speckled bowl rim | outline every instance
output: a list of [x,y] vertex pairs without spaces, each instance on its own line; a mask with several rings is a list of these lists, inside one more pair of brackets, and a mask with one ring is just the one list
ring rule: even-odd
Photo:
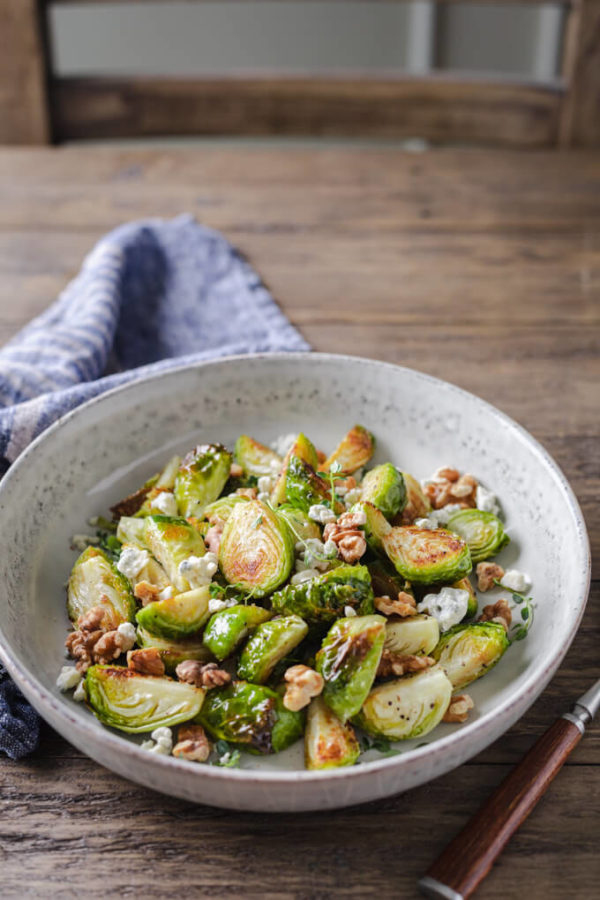
[[[441,754],[450,757],[450,750],[461,745],[472,745],[475,749],[462,755],[463,762],[498,738],[492,729],[489,740],[476,740],[494,720],[505,719],[506,730],[517,720],[511,718],[511,710],[526,701],[522,713],[536,700],[558,668],[577,632],[586,606],[591,578],[591,559],[589,539],[580,506],[562,470],[541,444],[521,425],[486,401],[454,384],[411,368],[358,356],[310,352],[280,352],[225,356],[209,361],[182,365],[120,386],[95,397],[63,416],[33,441],[10,468],[0,483],[0,502],[5,485],[30,464],[40,445],[54,437],[64,424],[96,405],[110,405],[115,395],[135,391],[140,385],[176,377],[182,372],[227,364],[231,362],[269,360],[304,361],[312,366],[319,359],[387,369],[394,372],[403,371],[434,386],[438,385],[476,401],[498,420],[499,425],[512,427],[534,449],[548,467],[562,490],[577,526],[577,537],[586,565],[581,575],[580,586],[572,606],[572,624],[565,640],[540,670],[534,665],[533,670],[518,692],[490,711],[457,731],[423,747],[419,747],[396,756],[369,761],[357,766],[319,771],[298,770],[272,771],[199,766],[194,767],[196,777],[221,780],[270,784],[315,783],[332,780],[363,778],[366,774],[402,768],[420,758],[434,759]],[[74,732],[97,739],[116,752],[147,761],[149,753],[107,729],[95,718],[81,720],[70,713],[67,704],[62,702],[12,656],[6,636],[0,626],[0,658],[10,675],[29,695],[43,717],[45,708],[50,708],[63,727],[63,734],[67,740],[76,738]],[[153,765],[190,774],[190,763],[177,758],[155,755]],[[463,764],[459,762],[448,767],[445,771]]]

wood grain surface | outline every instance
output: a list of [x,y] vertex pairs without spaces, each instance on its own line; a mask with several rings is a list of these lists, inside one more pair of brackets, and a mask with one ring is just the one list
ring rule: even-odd
[[[540,439],[564,470],[581,502],[597,561],[600,550],[600,301],[600,158],[592,153],[531,154],[473,151],[441,151],[416,155],[389,149],[356,148],[303,149],[221,146],[190,150],[87,148],[0,151],[0,340],[4,341],[56,296],[101,233],[131,218],[189,212],[225,233],[252,261],[289,317],[317,350],[353,353],[401,363],[446,378],[498,405]],[[416,897],[416,880],[541,733],[597,678],[600,581],[596,579],[583,624],[556,677],[519,723],[471,762],[427,785],[388,800],[325,814],[279,815],[236,814],[169,799],[126,782],[90,761],[46,727],[37,753],[20,763],[0,760],[0,897],[264,897],[269,898]],[[597,837],[600,802],[599,727],[594,725],[475,895],[483,900],[592,898],[600,880]]]

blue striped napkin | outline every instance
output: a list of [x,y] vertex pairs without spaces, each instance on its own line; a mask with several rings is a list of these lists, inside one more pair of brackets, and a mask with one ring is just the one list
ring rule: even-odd
[[[190,216],[183,216],[171,221],[154,220],[127,224],[106,235],[86,258],[78,275],[66,288],[57,301],[0,350],[0,465],[4,472],[28,444],[58,418],[90,398],[119,385],[187,363],[242,353],[309,350],[309,345],[283,315],[254,270],[223,236],[195,222]],[[0,750],[16,759],[32,751],[38,742],[39,719],[0,667]]]

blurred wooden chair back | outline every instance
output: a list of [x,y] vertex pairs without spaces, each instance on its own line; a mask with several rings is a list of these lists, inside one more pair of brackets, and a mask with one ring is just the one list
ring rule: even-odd
[[[400,73],[293,76],[220,76],[189,79],[158,77],[56,77],[52,72],[47,31],[48,7],[71,0],[0,0],[0,143],[45,144],[70,140],[188,135],[305,135],[386,138],[420,138],[436,143],[458,142],[518,147],[600,146],[600,0],[568,0],[564,27],[561,77],[545,84],[503,78],[458,77],[446,72],[412,77]],[[81,3],[101,3],[107,0],[77,0]],[[542,0],[525,0],[534,6]]]

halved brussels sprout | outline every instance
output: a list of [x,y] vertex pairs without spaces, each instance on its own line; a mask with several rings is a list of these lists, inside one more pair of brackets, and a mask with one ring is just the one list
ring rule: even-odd
[[222,660],[231,655],[253,628],[269,620],[273,616],[272,612],[256,605],[235,605],[215,613],[210,619],[204,631],[203,640],[204,644],[218,660]]
[[251,681],[256,684],[261,684],[267,681],[276,664],[293,650],[306,636],[308,632],[308,626],[298,615],[289,615],[275,618],[264,622],[256,627],[241,653],[239,658],[237,670],[240,678]]
[[210,590],[208,586],[204,586],[174,596],[170,598],[153,602],[139,610],[136,616],[136,622],[152,634],[168,639],[184,639],[196,634],[209,617],[209,610]]
[[349,724],[343,723],[324,702],[319,695],[311,701],[307,714],[305,737],[305,763],[307,769],[314,770],[353,765],[360,754],[360,747],[353,729]]
[[472,567],[469,548],[465,541],[447,531],[439,529],[432,530],[419,528],[415,526],[402,526],[392,528],[388,535],[384,536],[383,543],[385,551],[399,573],[412,582],[427,584],[443,581],[452,581],[457,580],[470,572]]
[[233,743],[246,750],[264,754],[282,751],[297,740],[302,735],[304,720],[302,713],[287,710],[279,693],[263,685],[250,684],[244,681],[236,681],[222,688],[216,688],[209,691],[202,709],[196,720],[215,739],[221,739]]
[[286,485],[286,494],[288,502],[293,506],[307,513],[311,506],[326,503],[331,506],[337,514],[341,514],[346,508],[336,500],[332,502],[330,486],[328,482],[319,476],[312,467],[298,457],[292,456],[287,464]]
[[469,577],[465,576],[452,584],[451,587],[458,589],[466,590],[469,594],[469,598],[467,612],[467,617],[470,618],[476,614],[478,610],[478,602],[476,593]]
[[198,446],[185,456],[178,470],[175,480],[174,492],[180,513],[184,517],[201,516],[206,506],[214,501],[220,494],[228,479],[233,455],[220,444],[207,444]]
[[285,457],[276,483],[271,494],[271,502],[275,507],[285,502],[286,498],[287,482],[287,473],[289,462],[293,456],[305,462],[315,471],[319,464],[317,451],[314,446],[304,434],[300,433],[295,441],[288,451]]
[[142,675],[123,667],[95,665],[86,670],[85,685],[88,702],[98,719],[105,724],[128,733],[149,732],[160,726],[170,727],[188,721],[200,712],[204,698],[204,691],[189,684],[162,677]]
[[392,463],[385,463],[375,467],[364,476],[361,486],[361,499],[374,505],[387,519],[391,519],[404,507],[406,500],[406,490],[403,477]]
[[257,477],[276,474],[283,464],[283,459],[271,449],[263,445],[248,435],[241,435],[236,442],[234,452],[235,461],[243,468],[245,475],[252,475]]
[[507,649],[510,643],[503,625],[493,622],[479,622],[470,624],[461,624],[453,627],[443,634],[437,646],[431,654],[440,664],[452,684],[454,690],[459,690],[482,676],[496,664]]
[[375,438],[367,429],[360,425],[355,425],[345,436],[337,447],[322,465],[322,471],[329,471],[334,463],[339,463],[340,471],[347,475],[351,474],[368,463],[374,453],[375,445]]
[[362,511],[366,517],[366,522],[363,530],[369,547],[375,552],[381,554],[385,553],[383,545],[383,537],[388,534],[392,527],[387,520],[384,514],[373,503],[361,501],[351,506],[351,512]]
[[387,558],[375,559],[367,563],[367,567],[371,576],[372,583],[375,596],[389,596],[393,598],[401,591],[414,595],[410,582],[400,575],[391,563]]
[[436,665],[416,673],[378,685],[369,693],[360,712],[354,719],[355,723],[365,731],[374,736],[395,740],[410,739],[425,735],[438,725],[447,710],[452,694],[452,685],[441,666]]
[[146,496],[142,505],[135,514],[139,518],[159,511],[152,506],[154,501],[161,492],[173,490],[177,473],[182,459],[178,456],[174,456],[169,460],[164,468],[159,474],[155,482],[151,487]]
[[394,653],[404,655],[429,655],[435,648],[439,642],[440,634],[439,624],[434,617],[423,614],[401,619],[387,619],[384,648]]
[[166,572],[170,583],[179,591],[186,591],[195,586],[193,576],[189,573],[183,574],[180,570],[181,564],[191,556],[202,557],[206,551],[203,540],[198,531],[184,519],[157,515],[152,515],[145,518],[144,541],[147,546]]
[[237,494],[232,494],[219,498],[207,506],[203,513],[203,518],[209,519],[216,516],[224,522],[228,519],[234,507],[241,503],[248,503],[250,498],[246,496]]
[[277,507],[276,513],[285,520],[297,541],[321,538],[321,530],[318,524],[309,518],[305,511],[289,506],[287,504]]
[[199,637],[190,638],[186,640],[175,640],[162,638],[152,634],[142,626],[138,624],[137,631],[137,644],[142,648],[154,648],[158,649],[167,672],[173,673],[180,662],[190,659],[206,662],[213,660],[213,656],[209,649],[204,645]]
[[122,516],[119,520],[116,533],[116,537],[124,544],[130,544],[147,550],[144,537],[145,522],[142,518],[136,517]]
[[384,645],[385,633],[385,618],[378,615],[369,615],[339,619],[332,625],[316,657],[316,668],[326,681],[322,695],[325,702],[343,722],[347,720],[358,713],[374,681]]
[[404,504],[394,518],[392,524],[397,525],[411,525],[417,518],[426,517],[431,510],[431,505],[428,499],[424,493],[420,484],[413,476],[406,472],[402,472],[406,496]]
[[257,499],[234,507],[224,527],[219,550],[219,563],[222,572],[228,582],[239,586],[241,590],[253,592],[254,596],[261,597],[273,591],[288,578],[293,565],[295,541],[286,523],[267,506]]
[[504,530],[503,524],[499,518],[492,513],[476,509],[463,509],[450,516],[447,525],[448,529],[462,538],[468,544],[473,563],[481,562],[496,554],[509,543],[510,539]]
[[79,556],[72,569],[67,588],[67,612],[72,623],[76,624],[79,617],[86,614],[92,607],[101,606],[106,608],[106,614],[102,623],[108,631],[127,621],[133,621],[136,609],[136,604],[128,581],[111,562],[106,553],[99,548],[90,546]]
[[308,581],[295,585],[289,585],[271,596],[272,608],[277,612],[286,614],[294,613],[311,623],[328,623],[344,615],[345,606],[350,606],[361,616],[368,615],[374,611],[374,598],[369,571],[364,565],[342,565]]

